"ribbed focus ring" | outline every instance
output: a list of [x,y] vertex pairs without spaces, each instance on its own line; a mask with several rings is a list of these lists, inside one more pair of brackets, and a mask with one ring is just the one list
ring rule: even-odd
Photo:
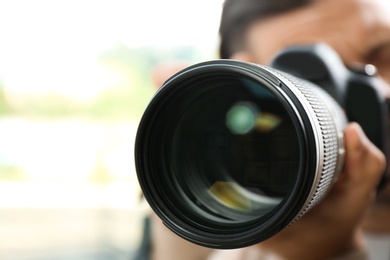
[[346,123],[344,113],[340,107],[332,97],[326,92],[315,85],[279,71],[267,67],[265,69],[277,75],[279,79],[284,79],[297,89],[301,95],[297,96],[301,103],[306,103],[306,110],[313,110],[305,113],[311,114],[312,127],[318,134],[318,149],[320,154],[318,154],[319,161],[318,170],[311,192],[305,204],[297,216],[292,223],[301,217],[320,201],[327,192],[338,175],[338,165],[342,158],[340,151],[343,151],[343,145],[340,140],[339,136]]
[[321,175],[313,196],[310,202],[303,211],[302,214],[306,213],[311,208],[319,201],[320,201],[329,188],[335,177],[335,175],[338,157],[338,136],[334,120],[329,109],[329,105],[333,105],[330,102],[327,107],[323,100],[327,99],[328,102],[330,98],[329,98],[326,93],[318,91],[318,87],[314,86],[307,87],[307,84],[300,84],[296,80],[292,82],[301,92],[306,98],[315,113],[322,136],[322,152],[323,150],[322,169]]

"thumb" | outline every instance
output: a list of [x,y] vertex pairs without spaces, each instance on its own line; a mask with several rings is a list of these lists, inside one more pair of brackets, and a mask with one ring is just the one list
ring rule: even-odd
[[382,152],[367,138],[362,129],[357,123],[351,123],[345,130],[344,134],[346,153],[344,175],[344,180],[343,184],[352,189],[357,193],[363,194],[369,192],[371,192],[378,183],[385,166],[385,158]]

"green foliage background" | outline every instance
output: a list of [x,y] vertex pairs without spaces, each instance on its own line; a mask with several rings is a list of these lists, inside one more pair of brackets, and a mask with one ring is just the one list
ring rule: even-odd
[[[46,121],[68,119],[78,119],[105,124],[109,124],[114,121],[138,123],[144,110],[155,92],[156,88],[153,84],[151,76],[153,69],[156,65],[174,60],[180,60],[190,64],[202,61],[208,56],[191,47],[184,47],[172,49],[161,49],[154,47],[146,47],[133,49],[123,45],[119,45],[114,48],[100,55],[99,62],[113,69],[119,68],[121,76],[124,76],[129,85],[125,85],[115,86],[106,89],[93,99],[86,102],[76,100],[64,95],[53,93],[34,95],[24,95],[22,99],[12,102],[8,97],[0,76],[0,117],[23,118],[30,120]],[[28,181],[30,177],[17,163],[7,161],[0,157],[0,181]],[[111,181],[112,177],[100,160],[94,170],[89,181],[96,183],[105,183]]]
[[149,101],[153,95],[155,88],[151,81],[151,74],[153,67],[157,64],[166,60],[178,59],[191,63],[202,61],[205,56],[195,49],[191,47],[184,47],[173,49],[159,49],[155,47],[144,47],[135,49],[129,48],[123,45],[119,45],[114,48],[102,54],[99,58],[102,63],[107,63],[116,65],[121,67],[131,79],[133,85],[120,88],[111,88],[104,91],[94,100],[88,104],[76,102],[67,97],[56,94],[47,94],[43,96],[32,96],[26,99],[16,107],[14,107],[8,104],[4,94],[4,90],[0,80],[0,115],[11,115],[41,117],[47,118],[70,117],[84,117],[96,120],[110,120],[125,119],[138,121]]

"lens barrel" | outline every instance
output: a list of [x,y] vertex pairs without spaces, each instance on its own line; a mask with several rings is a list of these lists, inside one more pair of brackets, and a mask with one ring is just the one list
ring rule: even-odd
[[320,200],[340,173],[344,157],[343,130],[346,124],[344,113],[337,103],[324,91],[316,85],[268,67],[231,60],[217,60],[198,64],[183,70],[170,78],[155,95],[145,111],[138,128],[135,147],[135,159],[139,183],[148,202],[167,227],[180,236],[196,244],[214,248],[237,248],[252,245],[273,236],[297,220]]

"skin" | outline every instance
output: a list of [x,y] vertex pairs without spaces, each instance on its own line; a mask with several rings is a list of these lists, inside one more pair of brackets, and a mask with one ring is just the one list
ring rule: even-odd
[[[328,259],[364,250],[362,227],[368,232],[390,232],[390,184],[376,197],[376,187],[385,165],[384,155],[367,139],[358,124],[350,123],[345,130],[346,160],[341,176],[329,193],[317,206],[293,225],[270,239],[257,245],[239,250],[243,260],[246,253],[254,254],[262,252],[267,252],[282,259]],[[327,43],[336,50],[347,65],[357,63],[370,63],[376,66],[383,80],[382,85],[384,95],[390,99],[390,60],[390,21],[387,17],[390,11],[378,1],[372,0],[317,0],[308,6],[280,15],[256,21],[248,30],[245,39],[245,48],[235,54],[230,58],[267,65],[277,52],[290,45],[312,43],[320,41]],[[170,243],[163,245],[170,259],[184,259],[180,253],[185,253],[187,259],[206,259],[211,250],[185,244],[177,237],[171,237]],[[155,247],[153,259],[166,259]],[[157,219],[156,229],[164,229]],[[157,241],[165,240],[162,231]],[[191,250],[198,252],[192,255]],[[175,258],[177,252],[179,257]]]
[[[267,19],[259,20],[252,25],[247,32],[245,53],[250,55],[246,59],[250,58],[254,62],[264,64],[268,64],[273,56],[280,50],[290,45],[310,43],[321,41],[326,43],[333,47],[346,64],[361,63],[370,63],[376,66],[381,76],[390,83],[390,20],[388,15],[390,11],[389,7],[383,4],[383,1],[373,0],[318,0],[308,6],[284,14],[271,17]],[[237,52],[232,58],[241,59]]]

